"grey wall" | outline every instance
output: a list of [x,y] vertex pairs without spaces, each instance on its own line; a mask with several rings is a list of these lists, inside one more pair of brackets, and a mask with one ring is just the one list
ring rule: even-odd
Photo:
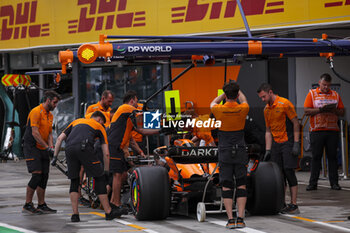
[[257,94],[257,90],[261,84],[268,81],[268,66],[267,61],[247,61],[243,63],[242,62],[241,67],[237,81],[242,91],[246,96],[250,107],[249,116],[253,118],[256,122],[258,124],[264,129],[265,127],[263,112],[263,109],[265,105],[260,99]]

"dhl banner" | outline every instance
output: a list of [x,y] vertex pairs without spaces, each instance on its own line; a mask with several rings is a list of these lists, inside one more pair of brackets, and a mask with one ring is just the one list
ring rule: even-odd
[[31,81],[31,79],[29,75],[10,74],[5,74],[1,79],[2,84],[7,87],[8,86],[14,86],[16,87],[21,84],[25,86],[29,86]]
[[[0,5],[0,51],[13,50],[34,47],[43,47],[53,45],[70,45],[98,41],[98,34],[117,35],[163,35],[204,34],[245,31],[244,25],[240,15],[236,0],[179,0],[173,1],[155,0],[15,0],[1,0]],[[337,23],[350,22],[350,0],[241,0],[248,22],[252,30],[275,28],[283,28],[330,23]]]

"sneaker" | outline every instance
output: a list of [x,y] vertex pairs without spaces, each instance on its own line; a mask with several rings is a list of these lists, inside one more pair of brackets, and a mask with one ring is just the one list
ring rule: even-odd
[[317,185],[309,185],[306,187],[306,191],[310,191],[317,190]]
[[109,214],[105,213],[105,219],[107,220],[111,220],[115,218],[119,218],[122,215],[121,210],[120,208],[112,208],[110,213]]
[[127,207],[125,206],[116,206],[115,204],[111,203],[110,204],[111,208],[114,209],[118,209],[121,213],[123,215],[128,215],[129,212]]
[[48,214],[53,213],[57,213],[57,210],[52,209],[45,204],[47,203],[45,203],[41,205],[38,205],[37,209],[41,210],[43,213]]
[[226,225],[226,228],[231,229],[237,228],[236,227],[236,220],[234,219],[229,219]]
[[72,214],[71,218],[71,222],[80,222],[80,219],[79,214]]
[[43,214],[43,211],[34,207],[34,205],[31,201],[30,203],[25,203],[24,207],[23,205],[22,213],[39,214],[37,215],[42,214]]
[[239,217],[236,219],[236,228],[242,228],[246,227],[245,223],[243,218]]
[[283,214],[299,214],[300,212],[298,206],[293,204],[288,204],[286,208],[282,209],[281,212]]
[[80,197],[79,200],[79,204],[86,207],[90,207],[91,205],[90,201],[83,197]]

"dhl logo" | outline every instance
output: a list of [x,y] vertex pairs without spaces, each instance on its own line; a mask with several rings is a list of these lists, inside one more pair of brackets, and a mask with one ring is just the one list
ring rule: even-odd
[[146,26],[146,11],[126,12],[127,4],[127,0],[78,0],[78,6],[82,6],[79,19],[73,20],[68,21],[68,33],[74,33],[89,32],[92,30],[98,31],[103,30],[107,30],[115,28],[126,28],[135,27]]
[[[226,18],[230,18],[234,17],[236,12],[237,4],[236,0],[216,1],[215,2],[199,4],[199,0],[189,0],[187,6],[175,7],[171,9],[172,13],[172,23],[177,23],[197,21],[202,21],[207,15],[211,19],[217,19],[221,17]],[[258,15],[274,13],[280,13],[284,12],[284,1],[268,0],[241,0],[242,7],[244,11],[246,16]]]
[[27,1],[25,2],[19,3],[15,6],[9,5],[2,6],[0,9],[0,19],[2,19],[1,28],[1,33],[0,40],[21,39],[27,38],[27,37],[31,38],[48,36],[50,35],[49,30],[49,23],[39,24],[35,24],[36,20],[37,9],[38,1]]
[[326,2],[324,6],[326,7],[324,8],[333,7],[342,6],[346,5],[350,5],[350,0],[336,1],[332,0],[334,1],[330,1]]
[[1,80],[3,85],[6,86],[13,86],[17,87],[19,85],[29,86],[31,82],[31,79],[29,75],[10,74],[9,74],[7,74],[3,76]]

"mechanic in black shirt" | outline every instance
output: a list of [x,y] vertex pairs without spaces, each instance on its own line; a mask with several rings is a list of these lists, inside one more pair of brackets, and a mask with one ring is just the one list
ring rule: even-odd
[[[66,140],[66,146],[65,150],[68,170],[68,177],[71,181],[70,190],[70,196],[73,212],[71,219],[72,222],[79,222],[78,201],[79,196],[78,192],[79,184],[79,173],[82,164],[88,177],[94,177],[95,181],[95,190],[106,213],[105,218],[107,221],[121,216],[120,210],[115,208],[111,208],[108,200],[106,188],[106,182],[104,174],[108,173],[109,167],[109,153],[107,137],[105,129],[103,125],[106,121],[104,114],[99,111],[97,111],[92,114],[90,119],[81,118],[74,121],[65,129],[57,139],[55,149],[54,158],[51,164],[55,165],[62,141]],[[100,139],[102,149],[104,158],[104,167],[103,169],[102,164],[94,150],[94,145],[96,137]]]

